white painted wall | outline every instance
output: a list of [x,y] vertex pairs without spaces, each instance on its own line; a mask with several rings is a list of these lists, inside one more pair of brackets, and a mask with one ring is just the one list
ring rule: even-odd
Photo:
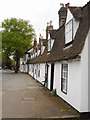
[[85,43],[84,48],[81,54],[81,111],[79,112],[88,112],[88,38],[87,38]]
[[68,85],[69,83],[68,88],[68,93],[69,91],[68,98],[68,102],[71,102],[71,105],[74,107],[80,112],[81,100],[81,61],[77,61],[69,63],[69,67],[68,80]]
[[76,21],[73,17],[73,40],[75,36],[78,28],[79,26],[79,21]]
[[[34,67],[34,78],[38,80],[41,84],[44,84],[43,80],[44,82],[45,80],[45,64],[47,63],[40,63],[40,76],[39,78],[37,74],[36,76],[37,72],[37,65],[39,64],[35,64]],[[51,78],[51,65],[52,64],[48,63],[49,67],[48,68],[48,89],[50,89],[50,85],[51,81],[50,82]],[[30,63],[29,68],[29,73],[33,78],[32,66]],[[36,75],[35,72],[35,68],[36,70]]]
[[80,111],[81,95],[81,66],[80,61],[74,61],[69,63],[68,64],[68,82],[67,91],[67,95],[62,92],[61,89],[61,64],[58,62],[55,63],[55,67],[54,71],[55,69],[54,80],[54,89],[58,90],[57,91],[58,96],[59,96],[75,108],[79,111]]
[[27,62],[28,58],[28,54],[24,54],[26,55],[26,57],[25,61]]
[[2,70],[0,70],[0,120],[2,119],[2,101],[3,103],[2,98]]
[[60,79],[61,73],[61,66],[59,62],[56,62],[54,65],[54,84],[53,88],[57,90],[57,91],[58,96],[61,89]]
[[45,81],[45,63],[40,63],[40,77],[37,77],[37,79],[41,84],[45,84],[44,83],[43,81]]
[[82,65],[82,98],[81,105],[82,103],[81,107],[81,110],[82,112],[86,110],[86,112],[90,112],[90,29],[89,32],[87,36],[83,51],[82,52],[81,57],[82,55],[82,63],[81,61]]
[[19,70],[22,72],[23,72],[23,68],[22,61],[23,63],[23,58],[20,58],[20,66]]
[[29,74],[31,74],[31,64],[29,64]]
[[73,16],[69,9],[67,9],[67,14],[66,23],[64,24],[67,24],[72,18],[73,20]]
[[48,89],[50,90],[51,77],[51,63],[48,63],[49,67],[48,68]]
[[34,66],[33,64],[29,64],[29,73],[33,78],[33,71],[32,70]]
[[[26,72],[26,67],[25,63],[26,63],[23,57],[22,59],[21,57],[20,62],[20,69],[18,69],[22,72]],[[24,64],[25,65],[22,64],[23,62]]]
[[88,38],[87,36],[88,44],[88,110],[90,113],[90,30],[89,28]]

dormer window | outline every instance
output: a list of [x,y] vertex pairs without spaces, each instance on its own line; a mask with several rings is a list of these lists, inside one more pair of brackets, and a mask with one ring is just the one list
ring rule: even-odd
[[71,19],[65,26],[65,45],[66,45],[70,44],[73,40],[73,19]]
[[51,48],[51,39],[49,39],[48,42],[48,52],[50,52]]
[[49,33],[48,35],[48,52],[50,52],[51,48],[51,38]]
[[41,43],[41,55],[43,52],[43,45]]

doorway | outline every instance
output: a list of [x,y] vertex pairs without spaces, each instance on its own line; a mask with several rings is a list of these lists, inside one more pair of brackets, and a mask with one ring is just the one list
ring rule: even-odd
[[50,89],[52,92],[53,88],[54,78],[54,63],[52,63],[51,66],[51,80]]
[[46,62],[45,69],[45,79],[44,86],[47,87],[48,87],[48,68],[49,66]]

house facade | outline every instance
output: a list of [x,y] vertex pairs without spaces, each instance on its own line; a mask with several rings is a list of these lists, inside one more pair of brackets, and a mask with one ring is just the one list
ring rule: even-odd
[[[46,30],[46,39],[40,38],[39,43],[39,45],[35,44],[34,45],[28,52],[27,50],[26,58],[24,63],[24,68],[22,63],[20,68],[21,72],[28,72],[31,76],[37,80],[42,84],[43,84],[51,91],[56,89],[57,95],[60,97],[72,106],[78,111],[81,113],[88,112],[90,112],[90,84],[90,56],[90,28],[90,2],[88,2],[85,6],[81,7],[72,7],[67,5],[64,7],[63,5],[60,9],[58,13],[59,15],[59,28],[56,30],[54,30],[52,25],[51,22],[47,25]],[[32,52],[32,56],[27,56],[29,54],[31,55]],[[21,64],[23,60],[22,58],[21,62]],[[45,40],[45,44],[44,46],[44,42]],[[35,51],[31,50],[34,49]]]

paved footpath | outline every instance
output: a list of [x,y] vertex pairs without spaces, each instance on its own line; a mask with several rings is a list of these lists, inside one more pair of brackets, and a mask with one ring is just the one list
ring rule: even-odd
[[43,86],[29,75],[20,73],[17,74],[8,70],[9,71],[3,71],[2,74],[2,86],[3,90],[2,101],[2,114],[3,118],[43,118],[41,119],[50,118],[58,118],[75,117],[73,116],[77,117],[78,115],[78,114],[73,108],[63,101],[58,97],[52,96],[48,90],[45,90]]

